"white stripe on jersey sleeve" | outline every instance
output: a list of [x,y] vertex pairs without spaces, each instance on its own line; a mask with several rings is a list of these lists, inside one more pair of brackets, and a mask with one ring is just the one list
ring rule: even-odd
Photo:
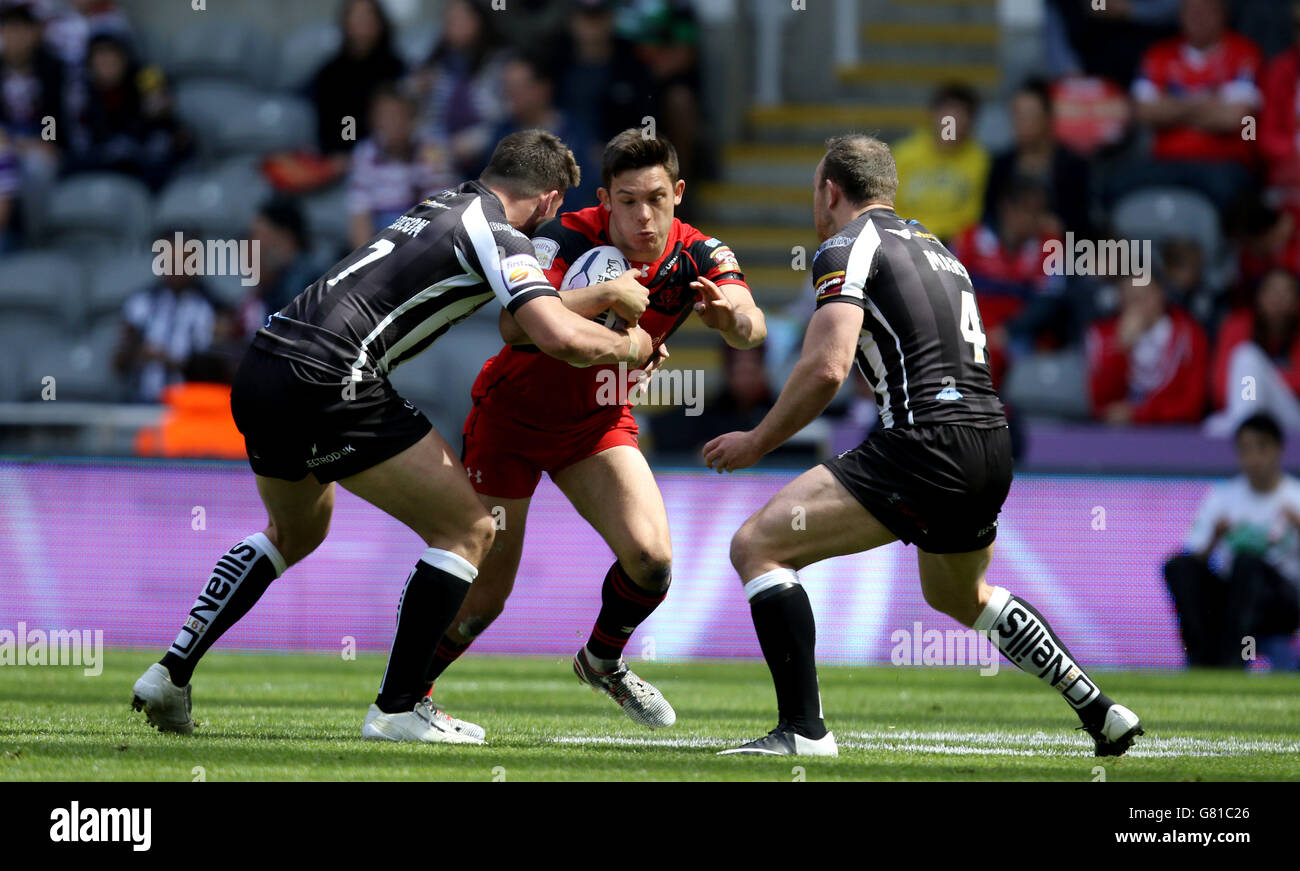
[[461,220],[467,231],[482,271],[482,278],[486,281],[501,304],[509,310],[516,297],[527,295],[536,288],[554,292],[540,265],[532,254],[516,254],[506,259],[519,261],[512,268],[535,272],[536,281],[512,284],[507,277],[500,256],[495,236],[483,211],[482,197],[475,197],[474,201],[463,211]]
[[851,246],[845,269],[844,281],[840,291],[841,296],[849,296],[862,300],[866,299],[865,284],[869,277],[872,264],[881,244],[881,238],[869,216],[861,232]]

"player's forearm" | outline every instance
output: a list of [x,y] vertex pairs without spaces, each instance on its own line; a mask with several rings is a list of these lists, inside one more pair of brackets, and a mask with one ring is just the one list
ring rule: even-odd
[[631,365],[638,365],[648,350],[634,333],[624,330],[614,331],[590,321],[584,320],[574,325],[559,347],[551,349],[543,347],[545,352],[580,368],[625,362]]
[[765,318],[761,310],[756,306],[746,306],[736,311],[735,324],[731,330],[722,332],[723,337],[729,346],[743,350],[755,347],[764,341],[767,335]]
[[[608,309],[611,302],[610,295],[599,284],[588,287],[559,291],[561,302],[571,311],[585,318],[592,318]],[[530,342],[529,336],[512,315],[503,309],[499,321],[499,330],[506,344],[526,344]]]
[[774,406],[754,430],[755,437],[764,455],[778,447],[817,418],[827,407],[842,385],[844,376],[820,359],[801,359],[792,372]]
[[1141,123],[1157,127],[1162,127],[1186,122],[1191,114],[1193,108],[1189,102],[1178,98],[1162,97],[1152,101],[1138,103],[1136,110],[1136,116]]
[[1235,103],[1213,100],[1201,105],[1193,115],[1191,121],[1206,131],[1218,133],[1241,131],[1243,119],[1253,111],[1248,103]]
[[583,288],[576,288],[560,292],[561,300],[568,309],[586,318],[592,318],[607,310],[613,301],[612,296],[601,283]]

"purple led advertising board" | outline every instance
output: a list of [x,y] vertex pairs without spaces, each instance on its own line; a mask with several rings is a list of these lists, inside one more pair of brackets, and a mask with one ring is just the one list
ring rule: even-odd
[[[107,464],[0,462],[0,628],[101,629],[106,646],[163,649],[171,641],[214,562],[230,545],[266,524],[252,476],[243,464]],[[1017,476],[1004,510],[990,580],[1025,596],[1044,613],[1083,663],[1110,668],[1177,668],[1184,662],[1175,619],[1160,573],[1161,562],[1178,547],[1209,481],[1203,479]],[[398,593],[424,546],[408,529],[340,489],[330,535],[322,547],[275,582],[253,612],[223,638],[216,649],[338,652],[349,637],[360,650],[385,652],[390,644]],[[631,640],[631,658],[759,658],[746,600],[727,558],[730,537],[748,515],[795,475],[791,472],[717,476],[707,472],[667,471],[657,474],[669,512],[674,550],[674,583],[667,600]],[[611,551],[545,479],[533,500],[519,577],[505,613],[476,643],[477,653],[569,655],[583,643],[600,606],[600,584],[612,560]],[[818,619],[818,657],[827,663],[888,663],[895,630],[959,628],[923,604],[913,549],[896,543],[867,554],[830,560],[801,572]]]

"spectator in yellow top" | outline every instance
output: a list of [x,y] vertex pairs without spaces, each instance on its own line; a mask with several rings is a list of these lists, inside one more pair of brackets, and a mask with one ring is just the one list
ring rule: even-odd
[[991,160],[988,152],[970,136],[979,99],[971,88],[961,84],[950,84],[940,88],[931,99],[931,126],[918,130],[895,145],[893,151],[901,181],[895,203],[897,211],[904,219],[917,219],[944,241],[979,221]]

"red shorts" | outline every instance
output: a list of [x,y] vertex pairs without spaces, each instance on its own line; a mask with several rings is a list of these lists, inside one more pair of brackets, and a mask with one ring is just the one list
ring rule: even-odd
[[604,409],[579,428],[560,431],[546,430],[522,423],[490,406],[476,403],[468,415],[463,430],[462,462],[466,467],[471,485],[482,495],[511,499],[531,497],[543,472],[554,473],[607,449],[621,445],[638,447],[638,426],[628,406],[615,406]]

